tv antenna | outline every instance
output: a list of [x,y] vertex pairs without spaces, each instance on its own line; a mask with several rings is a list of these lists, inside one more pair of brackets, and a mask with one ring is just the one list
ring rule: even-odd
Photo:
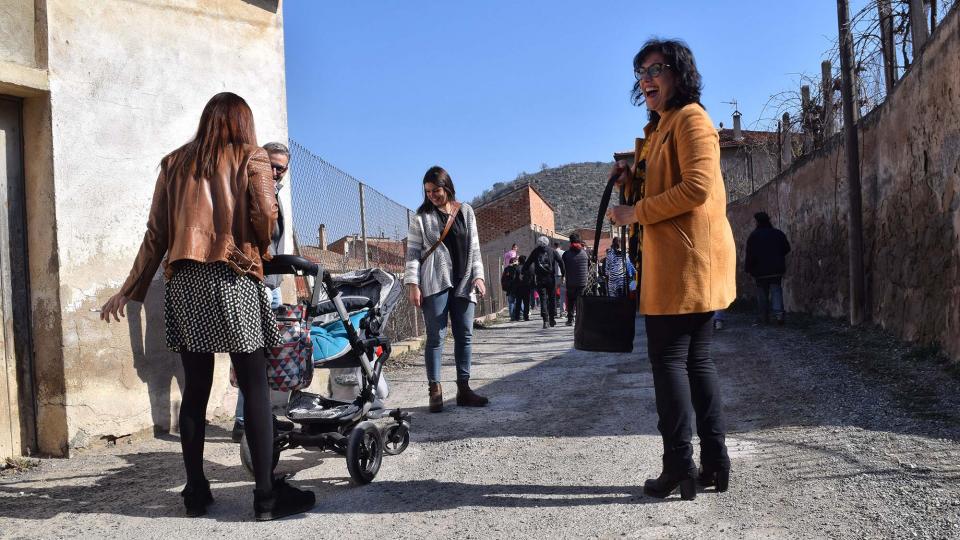
[[740,113],[738,106],[738,102],[735,98],[730,101],[725,101],[721,103],[728,104],[729,104],[733,106],[735,115]]

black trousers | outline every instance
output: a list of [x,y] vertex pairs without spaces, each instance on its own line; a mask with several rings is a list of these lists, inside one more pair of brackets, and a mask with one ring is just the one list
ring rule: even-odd
[[584,290],[584,286],[572,286],[568,285],[566,290],[567,320],[570,321],[574,319],[576,308],[576,304],[577,300]]
[[725,430],[718,376],[711,352],[714,312],[693,314],[657,316],[645,316],[645,322],[648,344],[648,353],[653,374],[659,423],[658,428],[662,436],[664,448],[664,470],[674,474],[682,474],[695,467],[691,442],[694,419],[701,446],[700,452],[701,464],[707,467],[718,468],[729,467],[729,459],[725,444]]
[[514,296],[514,309],[510,316],[515,320],[529,319],[529,312],[532,299],[532,293],[527,287],[522,289],[518,289]]
[[537,290],[540,301],[541,318],[545,321],[555,321],[556,315],[556,299],[555,284],[551,283],[537,284]]

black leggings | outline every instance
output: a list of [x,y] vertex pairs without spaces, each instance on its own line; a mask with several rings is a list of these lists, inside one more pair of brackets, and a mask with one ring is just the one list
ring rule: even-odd
[[[266,362],[262,348],[251,353],[230,353],[239,388],[244,396],[244,425],[253,463],[256,489],[268,491],[272,488],[273,431],[271,406],[266,376]],[[203,471],[203,453],[205,437],[205,416],[214,373],[214,353],[183,352],[181,356],[185,375],[179,419],[182,449],[188,485],[192,486],[206,483]]]
[[674,474],[681,474],[695,467],[691,442],[694,416],[701,447],[700,458],[705,467],[714,469],[730,467],[725,442],[725,431],[718,376],[711,352],[713,312],[681,315],[645,316],[649,358],[653,374],[657,409],[659,418],[658,427],[663,439],[664,451],[664,470]]

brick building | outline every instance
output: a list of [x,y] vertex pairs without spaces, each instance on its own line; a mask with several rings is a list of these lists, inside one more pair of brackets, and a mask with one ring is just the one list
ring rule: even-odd
[[500,239],[519,229],[531,226],[537,231],[550,236],[555,235],[555,209],[531,183],[513,189],[475,208],[479,235],[481,245]]
[[475,208],[481,251],[488,276],[488,282],[497,277],[502,269],[502,255],[516,242],[520,254],[528,254],[532,251],[539,236],[546,236],[566,249],[568,237],[555,232],[555,209],[531,183],[509,191]]

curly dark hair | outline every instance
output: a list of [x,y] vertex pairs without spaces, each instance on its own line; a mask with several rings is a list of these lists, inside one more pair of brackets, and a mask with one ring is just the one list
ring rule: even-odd
[[[697,69],[693,53],[684,41],[673,39],[665,40],[654,38],[647,41],[633,59],[634,71],[638,70],[649,55],[655,53],[660,53],[665,57],[665,62],[676,75],[677,83],[675,94],[671,97],[667,104],[669,109],[680,108],[691,103],[698,103],[701,107],[702,78]],[[632,85],[631,100],[634,105],[639,106],[644,102],[644,97],[639,79]],[[659,114],[653,111],[649,111],[650,119],[653,123],[659,120]]]

